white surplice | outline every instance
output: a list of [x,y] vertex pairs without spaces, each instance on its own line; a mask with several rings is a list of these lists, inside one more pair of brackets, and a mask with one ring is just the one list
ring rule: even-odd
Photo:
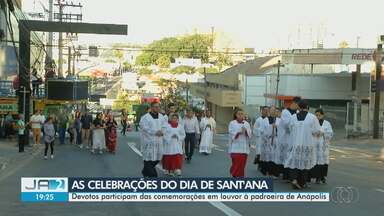
[[[251,132],[252,134],[251,128],[248,122],[244,121],[243,123],[239,123],[237,120],[232,120],[234,121],[231,121],[228,127],[229,137],[228,152],[231,153],[242,153],[249,154],[250,150],[249,145],[249,140],[251,137]],[[238,134],[242,132],[242,128],[245,128],[247,134]]]
[[259,155],[260,155],[261,148],[262,144],[262,132],[261,128],[263,121],[266,117],[265,118],[261,117],[258,117],[255,122],[254,125],[253,130],[253,134],[255,141],[255,146],[256,154]]
[[316,147],[317,159],[317,163],[315,164],[320,165],[329,164],[329,156],[330,140],[331,140],[333,136],[333,132],[331,124],[328,121],[324,120],[322,125],[321,128],[321,135],[316,140]]
[[216,128],[216,124],[215,120],[211,117],[210,118],[204,117],[203,119],[202,117],[200,124],[200,128],[202,132],[201,136],[201,140],[199,150],[200,153],[209,153],[209,155],[212,151],[213,143],[213,136]]
[[269,118],[265,118],[262,122],[261,129],[262,139],[260,151],[260,161],[267,162],[274,162],[275,156],[275,150],[278,143],[277,135],[278,131],[277,132],[277,127],[279,123],[279,118],[276,118],[275,123],[276,127],[274,129],[272,124],[269,123]]
[[288,156],[289,151],[291,146],[291,138],[290,127],[292,119],[292,114],[287,110],[289,109],[284,109],[281,114],[280,121],[279,119],[279,123],[277,126],[277,143],[276,147],[274,151],[275,153],[274,158],[274,162],[279,165],[283,165],[285,162]]
[[321,127],[318,120],[315,115],[308,113],[303,121],[299,121],[296,114],[292,116],[292,119],[290,129],[292,137],[292,147],[285,162],[284,167],[293,169],[308,170],[314,167],[317,161],[316,156],[316,140],[315,135],[321,131]]
[[163,154],[166,155],[170,155],[183,154],[183,149],[182,145],[186,135],[185,132],[183,125],[179,124],[177,128],[173,128],[170,124],[166,124],[164,128],[164,142],[163,146],[164,146],[163,150]]
[[155,135],[157,131],[162,131],[166,125],[165,119],[163,115],[159,113],[157,119],[153,118],[150,113],[146,113],[141,119],[139,124],[140,128],[142,143],[141,149],[142,153],[142,158],[146,161],[157,161],[162,159],[163,151],[163,137]]

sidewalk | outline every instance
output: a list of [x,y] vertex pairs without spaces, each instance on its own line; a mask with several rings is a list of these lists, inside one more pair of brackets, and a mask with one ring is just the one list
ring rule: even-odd
[[[346,139],[343,133],[336,131],[334,136],[331,142],[331,149],[334,148],[350,152],[372,155],[374,159],[378,159],[384,161],[384,139],[374,139],[366,137]],[[214,142],[219,142],[217,143],[223,142],[223,143],[227,142],[228,138],[228,134],[216,134],[214,137]]]
[[342,138],[331,141],[331,146],[342,148],[348,150],[352,150],[358,152],[370,154],[379,159],[384,160],[384,139],[361,138],[356,138],[350,139],[349,139]]
[[18,151],[18,146],[17,139],[1,139],[0,142],[0,175],[8,168],[12,165],[17,165],[18,163],[19,162],[27,159],[33,157],[41,152],[42,148],[40,147],[25,147],[24,152],[20,153]]

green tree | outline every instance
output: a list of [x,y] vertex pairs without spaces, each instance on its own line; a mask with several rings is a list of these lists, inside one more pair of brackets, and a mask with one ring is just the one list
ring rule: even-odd
[[202,60],[202,62],[207,63],[209,59],[209,47],[211,46],[212,40],[210,35],[198,34],[191,35],[187,35],[179,37],[170,37],[164,38],[160,40],[155,41],[148,45],[144,50],[136,59],[136,65],[147,66],[154,64],[164,63],[166,58],[170,61],[168,62],[173,62],[175,58],[181,57],[190,58],[198,58]]
[[152,63],[152,58],[150,53],[145,52],[140,55],[138,56],[137,57],[135,61],[135,64],[141,66],[150,66]]
[[166,55],[163,55],[159,57],[156,61],[156,65],[157,65],[161,68],[168,68],[170,66],[171,60],[170,62],[170,57]]
[[119,60],[122,61],[124,57],[124,55],[123,51],[119,50],[120,49],[115,49],[113,52],[114,57]]
[[116,99],[113,104],[112,107],[114,110],[117,110],[126,109],[128,113],[132,111],[132,105],[141,103],[138,101],[133,101],[129,99],[129,94],[125,91],[119,91],[119,92]]
[[[218,69],[214,67],[209,67],[211,68],[207,68],[205,69],[206,73],[218,73],[219,71]],[[205,73],[204,72],[204,68],[199,68],[195,71],[201,74]]]
[[140,68],[138,71],[138,74],[141,75],[149,75],[153,73],[154,72],[150,69],[145,67],[144,68]]
[[216,60],[215,64],[218,68],[220,72],[221,71],[223,67],[228,66],[232,66],[233,64],[233,62],[231,56],[227,54],[222,53],[218,53],[216,56]]
[[199,34],[194,34],[192,35],[188,35],[181,38],[181,49],[184,57],[191,58],[198,58],[202,60],[202,62],[207,63],[209,59],[209,54],[208,52],[212,42],[211,38],[209,35]]
[[195,72],[194,67],[186,66],[178,66],[178,67],[171,69],[169,72],[173,74],[180,74],[184,73],[191,74]]
[[124,61],[123,64],[124,70],[127,71],[132,70],[133,67],[132,66],[128,61]]

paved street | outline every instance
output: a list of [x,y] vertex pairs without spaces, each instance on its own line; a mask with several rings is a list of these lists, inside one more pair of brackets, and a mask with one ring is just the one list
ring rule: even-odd
[[[116,155],[105,154],[101,155],[93,155],[88,152],[69,145],[60,146],[56,145],[57,149],[56,158],[52,160],[42,160],[42,155],[36,154],[23,160],[11,164],[0,173],[0,216],[23,215],[132,215],[249,215],[265,214],[269,216],[278,215],[341,215],[358,216],[365,215],[376,216],[383,215],[384,209],[384,164],[380,162],[371,153],[357,152],[350,148],[343,148],[333,147],[331,154],[331,162],[328,185],[317,185],[313,184],[311,188],[303,191],[324,192],[332,191],[335,186],[351,186],[357,188],[359,192],[359,197],[356,203],[351,204],[321,203],[206,203],[113,203],[20,203],[20,177],[29,176],[118,177],[136,177],[141,175],[142,163],[137,151],[139,147],[139,138],[137,133],[130,133],[128,137],[119,137],[119,145]],[[183,177],[229,177],[228,169],[230,161],[225,151],[226,135],[218,135],[215,139],[215,148],[212,155],[206,156],[195,154],[191,164],[184,164]],[[252,177],[261,176],[252,163],[253,155],[248,159],[247,176]],[[292,191],[290,185],[279,180],[274,183],[275,191]]]

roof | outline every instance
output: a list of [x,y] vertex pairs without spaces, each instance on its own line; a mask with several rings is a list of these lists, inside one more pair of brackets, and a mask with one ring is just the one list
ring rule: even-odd
[[268,56],[266,57],[259,57],[253,60],[250,60],[236,65],[223,71],[221,74],[235,73],[240,74],[256,74],[264,72],[266,69],[277,64],[279,58],[276,56]]
[[219,84],[232,87],[236,87],[238,83],[238,75],[241,74],[251,75],[262,74],[270,69],[276,65],[280,57],[276,56],[269,56],[265,57],[261,57],[238,64],[221,72],[222,73],[207,74],[207,81],[211,83]]

